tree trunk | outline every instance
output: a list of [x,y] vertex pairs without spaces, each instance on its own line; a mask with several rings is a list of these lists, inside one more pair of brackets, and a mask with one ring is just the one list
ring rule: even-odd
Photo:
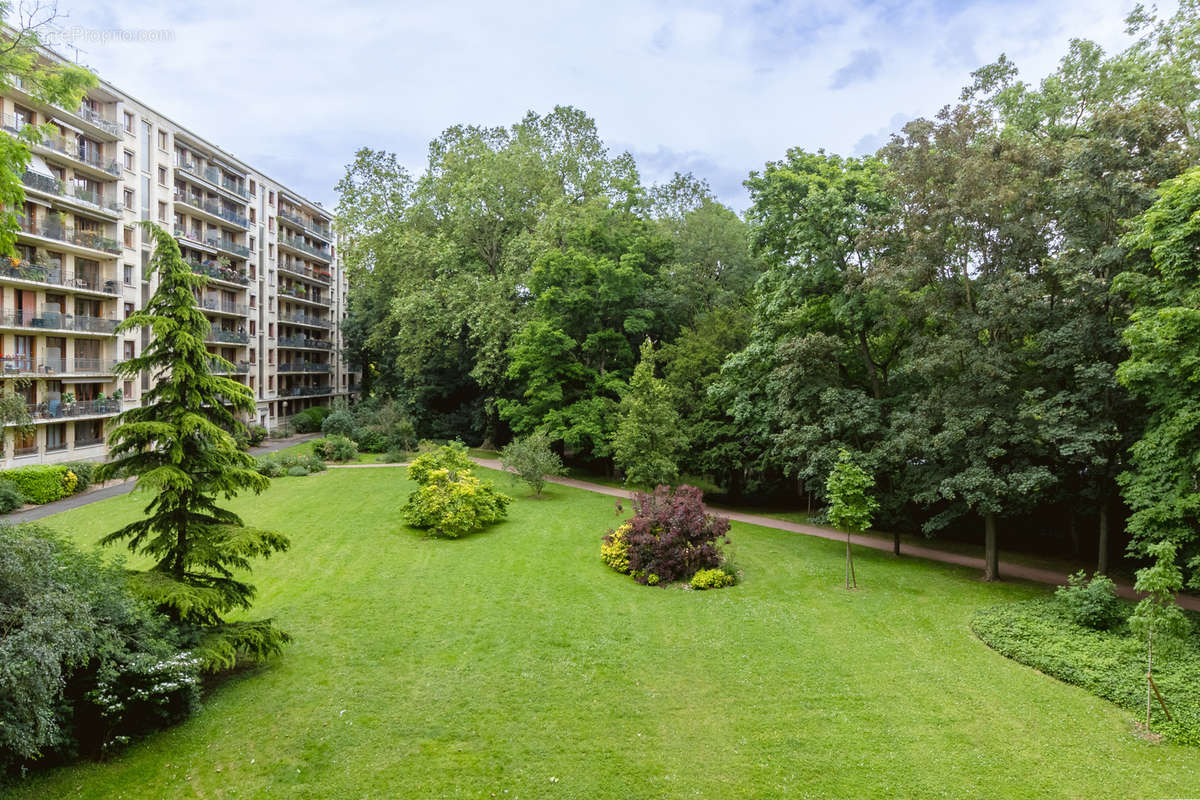
[[995,514],[989,513],[984,516],[985,528],[985,562],[984,581],[995,581],[999,579],[998,566],[998,553],[996,533],[996,523]]
[[846,532],[846,581],[845,588],[848,590],[852,588],[856,588],[856,581],[853,564],[851,546],[851,540],[849,531]]
[[1101,502],[1099,510],[1099,526],[1098,549],[1097,572],[1101,574],[1106,574],[1108,567],[1109,536],[1107,500]]
[[895,531],[893,535],[893,552],[895,556],[901,556],[900,547],[901,543],[901,539],[899,531]]
[[1150,729],[1152,705],[1152,688],[1151,684],[1152,666],[1152,647],[1153,631],[1151,630],[1148,635],[1147,668],[1147,700],[1146,723],[1147,733]]
[[1069,512],[1069,519],[1068,530],[1072,551],[1072,557],[1078,557],[1081,551],[1078,528],[1077,518],[1074,512]]

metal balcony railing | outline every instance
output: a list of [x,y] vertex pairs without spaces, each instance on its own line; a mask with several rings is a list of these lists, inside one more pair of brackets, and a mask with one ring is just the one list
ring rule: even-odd
[[217,326],[212,326],[206,340],[211,341],[224,343],[245,344],[249,344],[249,336],[243,331],[238,331],[223,329]]
[[282,373],[287,372],[322,372],[327,373],[332,371],[331,364],[306,361],[293,361],[279,364],[277,370]]
[[281,337],[278,341],[278,347],[305,348],[328,350],[332,349],[332,343],[326,340],[315,339],[300,335],[292,335],[294,336]]
[[202,298],[197,300],[197,304],[202,308],[209,310],[244,316],[248,313],[248,306],[245,304],[227,301],[214,298]]
[[288,246],[302,251],[326,261],[331,261],[331,256],[328,250],[311,245],[296,237],[281,236],[280,241]]
[[25,310],[0,313],[0,323],[5,327],[13,327],[56,330],[63,330],[92,333],[111,334],[120,322],[116,319],[81,315],[64,314],[57,311],[41,310],[37,311]]
[[318,291],[310,291],[303,287],[280,287],[277,294],[287,296],[323,305],[328,305],[329,301],[328,297],[322,298]]
[[278,396],[287,397],[324,395],[332,394],[332,387],[328,386],[318,386],[314,387],[310,386],[302,386],[300,387],[292,387],[287,390],[280,391]]
[[193,258],[184,258],[185,262],[188,263],[194,273],[206,275],[213,278],[243,285],[250,285],[250,279],[239,271],[229,267],[224,267],[214,260],[199,261]]
[[284,260],[279,262],[279,270],[288,272],[310,278],[327,284],[331,282],[331,274],[327,272],[316,270],[298,261]]
[[290,314],[280,314],[279,319],[282,322],[292,323],[324,328],[330,328],[331,324],[329,320],[320,318],[300,312],[294,312]]
[[40,236],[115,255],[120,253],[121,248],[117,241],[95,231],[87,230],[78,230],[71,227],[62,225],[57,222],[45,222],[40,225],[33,224],[25,220],[20,220],[20,230],[28,234]]
[[6,377],[29,375],[100,374],[108,375],[113,374],[117,361],[113,359],[78,357],[73,359],[65,358],[36,360],[33,356],[13,355],[0,357],[0,369]]
[[250,363],[246,361],[230,362],[232,365],[232,369],[225,365],[215,359],[210,359],[209,364],[210,371],[215,374],[245,374],[249,372],[251,367]]
[[81,289],[115,295],[119,289],[115,280],[101,278],[95,271],[82,274],[66,272],[61,267],[61,262],[57,260],[37,260],[32,262],[20,259],[0,259],[0,277],[42,283],[70,289]]
[[102,400],[78,401],[68,403],[61,400],[52,399],[33,404],[26,404],[27,413],[35,420],[59,419],[73,417],[118,414],[121,410],[121,400],[109,398]]

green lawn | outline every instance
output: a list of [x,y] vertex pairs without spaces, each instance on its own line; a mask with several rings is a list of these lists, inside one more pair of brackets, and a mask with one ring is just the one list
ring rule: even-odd
[[[977,607],[1039,594],[1027,586],[982,584],[975,572],[861,551],[856,558],[860,591],[843,591],[841,544],[735,524],[736,559],[747,575],[739,587],[706,593],[638,586],[599,563],[599,537],[616,521],[612,498],[551,485],[544,500],[518,499],[504,524],[459,542],[425,539],[403,526],[396,511],[411,487],[401,469],[341,470],[276,481],[268,494],[235,503],[250,522],[287,531],[293,548],[257,569],[258,614],[274,616],[297,640],[282,658],[225,682],[191,721],[142,741],[111,762],[66,768],[28,780],[13,798],[426,798],[1155,797],[1200,795],[1200,749],[1147,743],[1134,735],[1130,713],[997,655],[971,636],[967,623]],[[123,496],[51,518],[49,523],[88,543],[138,512],[139,500]]]

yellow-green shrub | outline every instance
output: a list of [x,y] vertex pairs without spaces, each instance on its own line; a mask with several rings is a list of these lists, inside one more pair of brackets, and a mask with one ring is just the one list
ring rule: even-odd
[[42,504],[57,500],[72,493],[78,481],[77,477],[63,465],[33,465],[0,472],[0,478],[12,481],[29,503]]
[[604,563],[611,568],[621,573],[627,574],[630,570],[628,554],[628,542],[626,537],[630,529],[630,525],[626,523],[602,538],[601,556]]
[[401,512],[411,527],[426,529],[433,535],[456,538],[475,532],[503,518],[511,498],[496,491],[492,486],[465,472],[454,474],[443,468],[430,470],[423,474],[424,482],[409,497]]
[[692,576],[690,584],[693,589],[699,590],[703,590],[727,587],[734,584],[734,578],[723,570],[719,569],[704,569],[698,571]]

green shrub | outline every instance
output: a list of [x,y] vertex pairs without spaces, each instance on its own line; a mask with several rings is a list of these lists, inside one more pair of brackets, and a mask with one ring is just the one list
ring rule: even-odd
[[25,498],[21,493],[17,486],[13,481],[5,479],[0,479],[0,513],[9,513],[23,506],[25,502]]
[[328,436],[336,435],[347,438],[354,438],[358,430],[358,426],[351,412],[345,409],[339,409],[328,415],[321,424],[321,431]]
[[429,530],[431,535],[457,538],[477,531],[503,518],[511,499],[495,490],[490,484],[481,481],[470,473],[471,462],[467,459],[465,446],[459,444],[425,449],[408,469],[409,478],[418,483],[418,488],[410,494],[407,502],[402,509],[406,522],[413,527]]
[[269,478],[276,478],[281,477],[285,474],[286,470],[278,460],[270,457],[262,457],[257,460],[256,470],[262,475]]
[[0,526],[0,603],[7,621],[0,628],[0,784],[5,773],[39,761],[52,763],[78,754],[96,757],[110,752],[133,737],[182,719],[192,711],[198,700],[198,660],[181,650],[179,635],[162,616],[131,595],[123,568],[105,564],[98,554],[82,553],[50,530],[30,525]]
[[286,473],[288,476],[295,477],[301,477],[309,475],[309,470],[305,467],[300,465],[296,465],[289,468]]
[[[1130,634],[1126,624],[1110,630],[1097,630],[1077,625],[1057,599],[1038,599],[982,609],[971,620],[971,629],[988,646],[1005,656],[1065,682],[1075,685],[1140,715],[1144,714],[1146,706],[1146,653],[1144,641]],[[1156,702],[1152,711],[1152,725],[1175,741],[1200,745],[1200,636],[1193,634],[1176,651],[1155,662],[1155,681],[1174,717],[1174,722],[1168,722]],[[1192,612],[1186,612],[1194,622],[1200,617]]]
[[358,454],[358,449],[353,441],[343,435],[332,435],[322,439],[315,440],[312,445],[313,453],[323,459],[329,461],[342,462],[354,460]]
[[[0,478],[12,481],[29,503],[42,504],[66,497],[79,481],[64,465],[32,465],[13,469],[0,471]],[[69,473],[73,478],[68,478]]]
[[389,442],[387,436],[381,431],[372,427],[359,429],[355,438],[358,448],[361,452],[374,453],[381,453],[387,450],[389,446]]
[[327,469],[325,462],[317,455],[312,454],[302,456],[297,459],[296,465],[303,467],[311,473],[321,472]]
[[690,584],[693,589],[702,590],[721,588],[733,585],[734,581],[732,576],[721,568],[699,570],[692,576]]
[[1068,586],[1059,586],[1055,595],[1070,618],[1080,625],[1098,630],[1107,630],[1124,621],[1123,606],[1117,595],[1115,583],[1105,575],[1097,573],[1089,580],[1083,570],[1068,577]]
[[515,478],[525,482],[539,497],[548,477],[559,476],[565,472],[561,459],[551,448],[550,439],[543,433],[536,433],[526,437],[517,439],[505,446],[501,454],[501,461],[504,469],[514,474]]
[[74,492],[77,494],[87,490],[92,484],[95,473],[99,466],[97,462],[72,462],[63,465],[76,475],[77,481]]
[[266,427],[259,425],[253,425],[248,427],[248,438],[251,446],[259,446],[268,436],[268,431]]
[[381,457],[380,461],[386,463],[402,463],[408,460],[408,452],[403,450],[389,450],[385,455]]
[[290,425],[297,433],[310,433],[320,431],[325,418],[331,413],[329,407],[316,406],[295,414],[290,420]]

